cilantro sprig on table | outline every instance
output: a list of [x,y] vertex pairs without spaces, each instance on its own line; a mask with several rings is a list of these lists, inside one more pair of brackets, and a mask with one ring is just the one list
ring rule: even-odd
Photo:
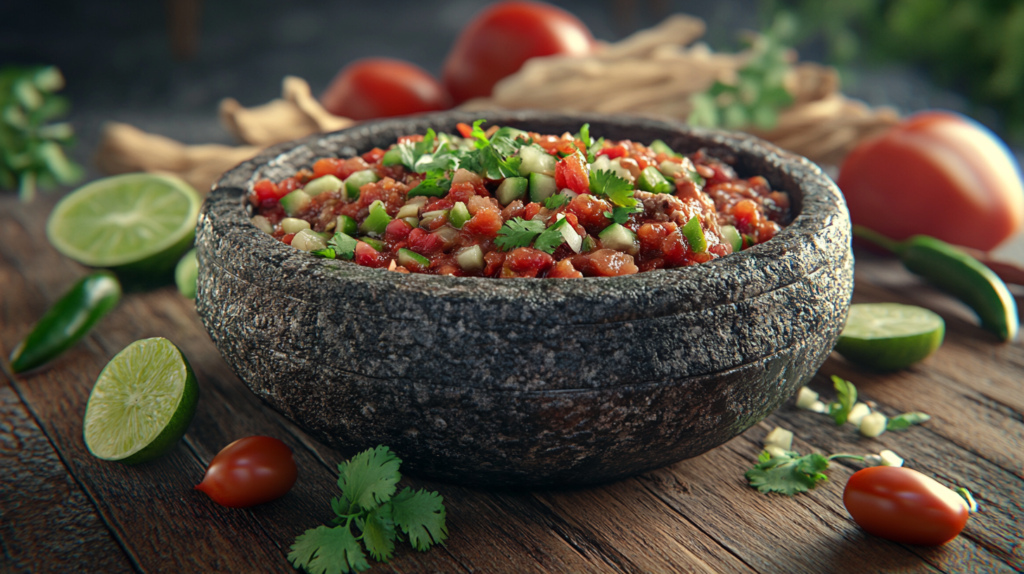
[[[403,533],[418,551],[425,551],[435,544],[443,544],[448,535],[443,499],[438,493],[406,488],[396,495],[401,460],[384,445],[358,453],[351,460],[339,464],[338,484],[343,495],[332,499],[331,506],[337,516],[334,520],[335,526],[321,526],[308,530],[297,538],[287,558],[295,566],[313,574],[342,574],[370,569],[364,549],[376,560],[386,562],[393,556],[396,540],[401,542]],[[358,536],[353,533],[353,524],[359,532]]]

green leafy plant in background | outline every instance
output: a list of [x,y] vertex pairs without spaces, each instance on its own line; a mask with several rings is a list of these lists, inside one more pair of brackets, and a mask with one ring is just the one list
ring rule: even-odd
[[65,155],[64,148],[73,141],[73,128],[66,122],[50,123],[68,111],[67,99],[54,93],[64,88],[64,79],[57,67],[30,67],[5,67],[0,70],[0,189],[12,189],[17,187],[22,201],[29,201],[34,197],[37,187],[51,187],[56,184],[71,185],[82,177],[82,169]]
[[1024,0],[764,0],[761,5],[764,22],[773,22],[782,16],[796,21],[793,43],[798,46],[811,41],[824,41],[830,62],[841,66],[855,62],[902,62],[918,65],[928,71],[935,82],[966,94],[975,106],[988,106],[1001,114],[1005,135],[1024,142],[1024,43]]
[[766,130],[773,128],[777,123],[779,111],[793,103],[793,99],[784,86],[785,77],[791,65],[787,43],[794,31],[795,19],[787,14],[781,14],[773,23],[767,32],[752,37],[749,42],[751,53],[749,61],[739,70],[734,83],[715,82],[707,91],[691,96],[692,111],[687,121],[692,125],[738,129],[750,126]]

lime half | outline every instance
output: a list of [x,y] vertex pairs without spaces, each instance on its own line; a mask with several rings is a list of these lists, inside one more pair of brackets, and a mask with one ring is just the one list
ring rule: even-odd
[[157,458],[172,448],[185,433],[195,413],[199,394],[195,376],[186,358],[174,344],[163,338],[151,338],[136,341],[117,354],[101,372],[88,400],[84,420],[84,439],[89,451],[100,459],[131,464],[145,462]]
[[934,312],[920,307],[893,303],[851,304],[846,325],[839,338],[835,350],[850,361],[877,371],[891,371],[905,368],[927,357],[942,344],[945,328],[943,319]]
[[88,266],[111,268],[123,275],[143,277],[155,275],[168,276],[181,256],[192,244],[198,214],[202,200],[193,188],[176,177],[139,173],[103,178],[81,187],[65,197],[56,205],[47,223],[47,235],[52,245],[63,254]]
[[178,263],[175,269],[175,279],[179,292],[185,297],[191,299],[195,299],[197,291],[197,279],[198,267],[196,253],[194,248],[184,255]]

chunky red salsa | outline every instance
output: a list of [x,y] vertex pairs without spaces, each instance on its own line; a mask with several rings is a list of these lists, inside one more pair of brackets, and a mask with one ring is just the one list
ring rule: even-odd
[[376,148],[352,159],[324,158],[282,181],[257,180],[248,196],[256,211],[253,224],[279,240],[319,256],[351,260],[358,264],[400,272],[501,278],[518,277],[574,278],[588,276],[613,276],[703,263],[771,239],[790,219],[790,199],[785,192],[773,191],[764,177],[740,178],[729,165],[702,152],[680,155],[659,140],[648,146],[630,141],[593,140],[586,124],[578,134],[547,135],[494,126],[485,131],[478,120],[473,126],[459,124],[460,135],[434,134],[403,136],[387,150]]

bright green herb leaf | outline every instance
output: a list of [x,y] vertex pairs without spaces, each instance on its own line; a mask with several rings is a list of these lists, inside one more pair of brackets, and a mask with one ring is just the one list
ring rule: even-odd
[[814,453],[801,457],[798,452],[788,451],[782,456],[772,456],[766,452],[762,452],[756,465],[744,474],[751,486],[756,487],[761,493],[776,492],[790,496],[807,491],[815,486],[819,482],[828,479],[822,472],[829,467],[829,460],[824,456]]
[[495,245],[505,251],[510,251],[515,248],[528,246],[532,242],[534,238],[545,230],[544,222],[528,220],[517,217],[511,219],[504,224],[498,232],[498,236],[495,240]]
[[590,188],[592,193],[599,196],[606,196],[615,206],[631,208],[637,206],[637,200],[633,197],[634,191],[633,185],[624,179],[619,177],[611,171],[600,170],[590,173]]
[[856,388],[852,383],[834,375],[831,377],[837,394],[837,401],[829,404],[829,413],[834,420],[837,426],[845,423],[854,405],[857,401],[857,392]]
[[336,258],[349,260],[353,259],[355,247],[358,241],[345,233],[337,232],[328,242],[328,246],[324,249],[316,250],[311,253],[322,257],[332,259]]
[[506,126],[498,129],[492,136],[489,141],[492,148],[502,156],[506,157],[516,153],[519,149],[525,145],[529,145],[533,142],[520,130]]
[[447,194],[451,187],[451,179],[446,177],[445,171],[439,169],[426,172],[426,178],[418,185],[410,190],[407,195],[409,197],[422,196],[441,197]]
[[477,149],[481,149],[490,145],[490,142],[485,132],[482,128],[482,124],[487,120],[479,119],[473,122],[470,138],[474,140],[474,144]]
[[393,521],[409,536],[409,541],[417,550],[426,551],[434,544],[443,544],[449,534],[445,522],[446,510],[443,504],[443,498],[436,492],[429,493],[422,489],[416,492],[409,488],[405,488],[391,500]]
[[374,449],[365,451],[356,455],[349,461],[340,463],[338,484],[347,500],[351,501],[366,510],[371,510],[375,507],[388,501],[395,492],[397,482],[402,478],[398,470],[402,461],[385,446],[379,446]]
[[557,247],[563,243],[565,239],[561,232],[562,228],[568,225],[568,220],[564,218],[559,220],[544,231],[538,236],[534,244],[535,248],[551,255]]
[[623,226],[627,221],[630,214],[635,213],[641,213],[645,210],[639,203],[633,207],[614,207],[611,212],[605,212],[604,216],[613,220],[613,222]]
[[931,417],[925,413],[917,412],[908,412],[896,416],[888,420],[886,430],[891,431],[895,431],[904,430],[913,425],[920,424],[929,420]]
[[567,204],[572,200],[566,195],[560,194],[556,194],[546,198],[543,202],[543,206],[550,210],[553,210]]
[[369,567],[362,548],[347,526],[330,527],[320,526],[301,534],[292,546],[287,558],[297,568],[302,568],[311,574],[343,574],[355,571],[366,571]]
[[386,562],[393,556],[395,545],[396,532],[392,514],[392,505],[388,503],[380,506],[369,512],[364,520],[358,525],[363,533],[363,541],[367,550],[376,560]]
[[694,170],[688,170],[688,175],[689,179],[697,185],[703,187],[707,181]]

